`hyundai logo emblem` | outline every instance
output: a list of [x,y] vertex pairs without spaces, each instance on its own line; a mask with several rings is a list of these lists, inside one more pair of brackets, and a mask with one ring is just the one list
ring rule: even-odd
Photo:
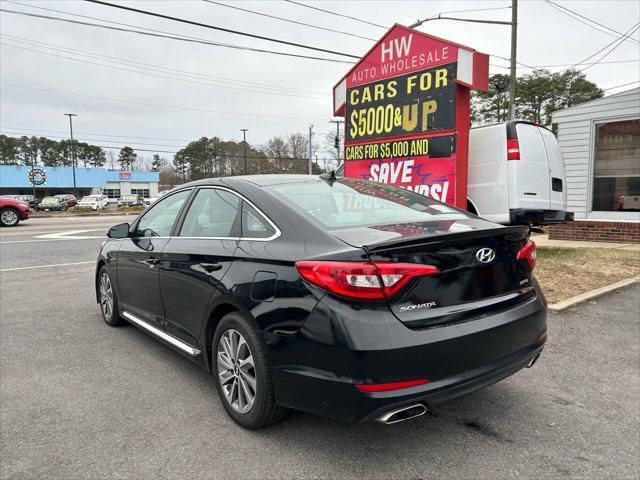
[[489,248],[482,248],[477,251],[475,257],[476,255],[477,260],[482,263],[488,263],[492,262],[495,258],[495,252],[493,249]]

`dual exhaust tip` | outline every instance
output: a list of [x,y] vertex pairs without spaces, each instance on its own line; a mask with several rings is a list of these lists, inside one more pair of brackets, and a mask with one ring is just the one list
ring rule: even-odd
[[397,423],[414,418],[424,415],[428,411],[425,405],[418,403],[412,405],[404,406],[390,410],[376,419],[377,422],[387,425]]

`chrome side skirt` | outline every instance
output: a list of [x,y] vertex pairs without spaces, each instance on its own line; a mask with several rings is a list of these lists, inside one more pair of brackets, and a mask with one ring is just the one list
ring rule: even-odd
[[183,351],[188,354],[194,356],[200,354],[201,351],[164,332],[133,315],[123,310],[122,316],[131,322],[139,326],[145,330]]

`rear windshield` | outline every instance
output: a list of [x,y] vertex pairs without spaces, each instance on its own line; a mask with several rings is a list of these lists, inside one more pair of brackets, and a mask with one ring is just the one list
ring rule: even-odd
[[52,204],[59,203],[59,198],[53,197],[44,197],[41,203],[46,204]]
[[388,223],[399,223],[465,219],[469,217],[459,210],[426,197],[401,188],[378,183],[342,178],[331,184],[324,182],[315,182],[292,184],[283,184],[266,187],[282,201],[306,216],[312,217],[322,223],[327,229],[334,230],[346,228],[378,225]]
[[81,199],[81,202],[94,202],[98,201],[98,197],[92,196],[86,196]]
[[121,198],[123,199],[126,200],[138,200],[138,195],[134,195],[136,194],[132,195],[125,195]]

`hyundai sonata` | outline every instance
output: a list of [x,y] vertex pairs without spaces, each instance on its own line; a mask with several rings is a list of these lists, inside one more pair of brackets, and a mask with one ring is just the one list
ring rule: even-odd
[[546,339],[546,303],[532,273],[535,263],[535,248],[526,226],[500,226],[408,190],[376,183],[329,176],[264,175],[195,181],[170,191],[130,224],[112,226],[97,260],[96,292],[104,320],[110,326],[132,323],[211,371],[223,406],[236,423],[251,429],[272,425],[292,409],[348,421],[375,420],[389,424],[421,415],[446,401],[494,383],[536,362]]

